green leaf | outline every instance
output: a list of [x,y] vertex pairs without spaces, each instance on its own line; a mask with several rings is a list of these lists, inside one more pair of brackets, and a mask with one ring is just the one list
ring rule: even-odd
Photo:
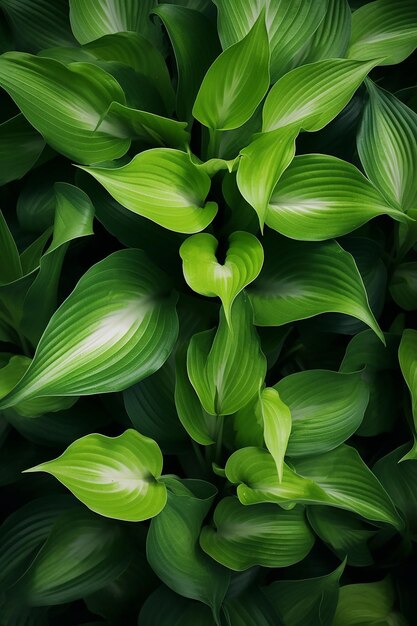
[[211,415],[226,415],[233,414],[249,402],[262,385],[266,371],[266,360],[260,348],[260,343],[255,329],[252,324],[252,309],[246,295],[241,295],[236,299],[232,308],[230,327],[227,323],[223,310],[221,310],[218,331],[210,330],[194,335],[190,341],[187,357],[187,367],[190,380],[205,410]]
[[362,279],[352,256],[341,248],[337,242],[304,243],[292,241],[274,234],[264,239],[265,261],[262,272],[254,285],[249,288],[248,292],[254,311],[255,324],[262,326],[279,326],[297,320],[304,319],[327,312],[337,312],[353,316],[369,325],[383,342],[383,335],[370,309]]
[[22,277],[22,268],[19,253],[15,241],[1,210],[0,212],[0,284],[8,284]]
[[[174,52],[178,75],[177,86],[176,107],[178,118],[192,122],[192,109],[197,93],[206,71],[220,52],[220,45],[215,27],[211,20],[197,10],[193,0],[192,7],[178,6],[178,2],[171,4],[161,4],[154,9],[153,13],[161,19],[168,33]],[[188,34],[184,38],[184,33]]]
[[263,131],[270,131],[288,126],[297,124],[300,128],[310,132],[320,130],[325,126],[341,112],[372,68],[376,65],[376,61],[361,62],[344,59],[332,59],[319,61],[296,68],[281,78],[273,87],[266,98],[263,110]]
[[355,433],[362,421],[369,397],[368,388],[360,373],[344,374],[327,370],[309,370],[298,372],[285,377],[274,386],[282,400],[290,408],[292,420],[292,428],[287,449],[287,454],[292,457],[325,453],[337,447]]
[[389,287],[391,295],[396,304],[407,311],[412,311],[417,309],[417,262],[401,263],[396,267],[392,275],[390,285]]
[[395,594],[391,581],[387,578],[378,582],[354,584],[342,586],[339,595],[339,599],[333,624],[335,626],[363,626],[376,624],[381,625],[391,623],[400,625],[392,612],[395,602]]
[[349,58],[361,60],[380,59],[379,65],[389,65],[399,63],[409,56],[417,46],[417,6],[413,0],[376,0],[361,7],[353,13],[352,26],[352,35],[348,54]]
[[156,0],[142,0],[138,3],[134,0],[108,0],[98,3],[94,0],[70,0],[70,18],[72,31],[79,43],[84,44],[108,34],[129,31],[136,31],[149,40],[155,37],[155,27],[149,19],[149,14],[156,4]]
[[368,177],[380,190],[391,204],[405,211],[411,208],[415,208],[417,203],[417,193],[415,182],[417,175],[417,158],[415,147],[417,140],[417,114],[410,109],[394,96],[374,85],[371,81],[367,81],[369,100],[365,108],[361,126],[357,138],[357,148],[363,166]]
[[209,608],[200,602],[189,600],[182,596],[175,593],[163,585],[160,585],[148,598],[143,606],[139,616],[139,626],[196,626],[214,626],[213,617]]
[[160,579],[174,591],[188,598],[198,600],[211,607],[215,618],[217,617],[229,583],[229,573],[205,554],[201,549],[198,542],[202,523],[210,508],[216,493],[215,487],[207,482],[195,480],[178,481],[173,479],[166,479],[168,490],[168,498],[166,508],[152,520],[147,537],[147,558],[151,566]]
[[14,117],[0,124],[0,186],[4,185],[11,181],[22,178],[35,164],[39,158],[44,148],[45,143],[43,138],[26,120],[21,113]]
[[42,471],[54,476],[91,510],[103,516],[128,521],[141,521],[155,516],[165,507],[167,497],[165,485],[158,481],[162,471],[163,458],[158,445],[152,440],[140,434],[132,428],[115,438],[97,434],[88,435],[71,444],[62,455],[53,460],[35,466],[25,472],[35,472]]
[[329,505],[352,511],[370,520],[387,523],[401,529],[401,521],[390,498],[381,485],[363,461],[355,449],[347,446],[341,446],[325,454],[306,457],[297,460],[293,470],[284,464],[283,480],[279,483],[274,460],[268,452],[258,448],[244,448],[232,454],[226,465],[226,474],[231,483],[239,484],[237,494],[241,503],[247,505],[269,502],[287,506],[296,503]]
[[269,50],[268,37],[265,24],[265,14],[263,10],[247,35],[241,40],[226,50],[214,61],[204,78],[196,98],[192,113],[194,117],[210,129],[229,130],[242,126],[252,115],[264,96],[269,86]]
[[[403,332],[398,352],[400,367],[411,396],[412,414],[414,426],[414,437],[417,441],[417,331],[412,329],[407,329]],[[417,450],[415,444],[409,458],[413,459],[417,458]]]
[[210,526],[203,527],[200,539],[200,544],[204,551],[215,560],[230,569],[237,571],[245,570],[256,565],[273,568],[289,566],[303,559],[313,547],[314,537],[306,521],[303,507],[297,507],[289,511],[285,511],[276,506],[269,504],[261,504],[255,507],[244,507],[236,497],[228,497],[221,500],[214,511],[214,528]]
[[205,202],[210,186],[210,177],[192,162],[188,154],[172,149],[156,148],[139,153],[127,165],[113,169],[93,167],[83,169],[92,175],[118,202],[131,211],[148,218],[167,229],[184,233],[193,233],[203,230],[210,224],[217,212],[217,204],[213,202]]
[[237,295],[259,275],[263,262],[263,248],[257,238],[252,234],[242,231],[236,231],[229,236],[229,244],[224,261],[220,263],[216,255],[219,243],[215,237],[207,233],[195,235],[187,239],[180,248],[180,254],[183,261],[183,271],[186,282],[193,290],[202,295],[211,297],[218,296],[221,300],[228,325],[231,321],[231,307]]
[[290,409],[280,396],[277,390],[272,388],[266,388],[261,391],[256,408],[258,416],[258,420],[263,426],[263,435],[266,447],[274,459],[277,469],[279,480],[282,480],[284,460],[292,427],[292,415]]
[[0,56],[0,85],[8,92],[29,122],[44,138],[50,146],[70,159],[86,164],[113,159],[123,156],[129,148],[130,141],[122,137],[117,137],[117,129],[107,128],[96,129],[111,103],[115,101],[123,104],[125,100],[124,93],[116,80],[99,67],[91,64],[77,63],[66,66],[54,60],[30,55],[18,52],[11,52]]
[[171,292],[166,276],[152,265],[144,253],[138,250],[122,250],[112,254],[89,269],[80,280],[74,290],[53,315],[38,345],[35,356],[25,375],[11,393],[0,404],[2,408],[14,405],[21,401],[42,396],[68,395],[73,396],[122,390],[159,369],[170,354],[178,332],[178,321],[175,309],[176,296]]
[[276,131],[260,134],[245,149],[241,149],[237,175],[237,184],[240,192],[245,199],[255,210],[258,216],[261,229],[262,231],[271,195],[275,186],[283,173],[295,156],[295,139],[298,133],[298,128],[291,128],[285,129],[277,129]]
[[318,28],[309,42],[303,58],[303,63],[310,63],[326,59],[342,58],[345,57],[348,48],[351,30],[351,11],[347,0],[329,0],[327,6],[327,10]]
[[19,581],[19,590],[27,604],[31,606],[41,606],[61,604],[72,601],[97,590],[121,574],[128,565],[131,557],[128,544],[120,526],[77,507],[63,514],[54,526],[46,542],[25,574]]
[[338,237],[350,232],[375,217],[386,214],[400,221],[406,221],[404,214],[388,205],[384,198],[356,167],[349,163],[332,156],[313,154],[296,157],[282,175],[271,196],[265,220],[268,226],[285,236],[300,240],[315,241]]
[[232,3],[225,0],[213,0],[218,9],[218,29],[223,48],[227,48],[239,41],[250,31],[262,8],[266,7],[266,20],[271,52],[271,77],[273,82],[298,64],[299,56],[305,45],[319,26],[325,15],[326,5],[325,0],[319,0],[312,3],[307,0],[294,0],[290,2],[286,0],[278,0],[272,3],[261,0],[238,0]]

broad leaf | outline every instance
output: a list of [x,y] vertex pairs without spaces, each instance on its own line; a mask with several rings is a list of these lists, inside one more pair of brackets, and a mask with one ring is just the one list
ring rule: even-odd
[[346,105],[371,69],[376,65],[375,61],[363,62],[341,59],[333,59],[319,61],[296,68],[281,78],[273,87],[266,98],[263,110],[263,131],[270,131],[296,124],[301,128],[307,131],[316,131],[321,129],[329,123]]
[[289,407],[283,400],[276,389],[270,388],[264,388],[260,394],[256,409],[258,420],[263,426],[263,436],[266,447],[273,457],[276,464],[279,480],[282,480],[284,460],[292,427],[292,414]]
[[63,484],[82,502],[93,511],[103,516],[128,521],[141,521],[155,516],[165,507],[167,495],[165,485],[158,481],[162,471],[163,458],[159,447],[153,440],[141,435],[135,430],[129,429],[120,436],[113,438],[97,434],[88,435],[70,445],[60,457],[31,468],[25,472],[35,472],[42,471],[53,475]]
[[270,199],[265,221],[274,230],[294,239],[311,241],[328,239],[341,236],[354,230],[369,220],[380,215],[387,214],[400,221],[405,221],[404,214],[390,206],[374,186],[351,164],[331,156],[315,154],[296,157],[282,175],[275,188]]
[[161,585],[148,598],[144,604],[140,613],[138,624],[140,626],[196,626],[213,626],[213,617],[209,607],[200,602],[188,599],[171,591],[168,587]]
[[145,217],[170,230],[185,233],[193,233],[203,230],[210,224],[217,212],[217,204],[211,201],[204,203],[210,188],[210,177],[193,163],[187,153],[171,149],[156,148],[142,152],[136,156],[126,165],[119,168],[106,168],[100,167],[83,168],[95,178],[118,202],[131,211]]
[[410,55],[417,46],[417,7],[414,0],[378,0],[368,3],[361,7],[353,13],[352,26],[352,32],[348,56],[353,59],[363,60],[380,59],[379,64],[384,65],[397,64]]
[[368,388],[360,373],[344,374],[327,370],[308,370],[284,377],[275,387],[281,398],[288,406],[291,412],[292,422],[292,428],[287,449],[287,454],[292,457],[302,456],[312,454],[319,454],[334,449],[355,433],[362,421],[369,397]]
[[176,296],[170,292],[167,279],[148,259],[140,250],[121,250],[111,255],[88,270],[80,280],[74,290],[53,315],[38,345],[34,359],[23,378],[9,395],[0,404],[2,408],[16,404],[21,401],[42,396],[67,395],[72,396],[121,390],[158,370],[169,356],[177,335],[178,323],[175,307]]
[[252,115],[264,96],[269,86],[269,50],[268,37],[265,24],[265,14],[263,10],[248,34],[241,40],[223,52],[212,64],[204,78],[197,96],[193,109],[193,116],[210,129],[229,130],[242,126]]
[[309,42],[303,58],[303,63],[310,63],[321,60],[328,59],[341,58],[345,57],[348,48],[351,30],[351,10],[347,0],[329,0],[327,4],[327,9],[323,19],[318,28]]
[[412,311],[417,309],[417,262],[410,262],[408,263],[399,264],[395,269],[392,275],[390,285],[390,293],[397,305],[407,311]]
[[183,271],[186,282],[193,290],[202,295],[211,297],[218,296],[222,302],[226,319],[229,324],[231,320],[231,307],[237,295],[259,275],[263,262],[263,251],[262,246],[256,237],[249,233],[242,231],[236,231],[229,236],[229,244],[224,261],[218,259],[218,251],[219,243],[215,237],[207,233],[199,234],[189,238],[183,243],[180,249],[180,254],[183,261]]
[[44,138],[49,145],[69,158],[82,163],[91,163],[118,158],[125,154],[131,142],[126,138],[117,136],[117,128],[103,127],[98,131],[96,129],[111,103],[115,101],[123,104],[125,100],[123,91],[114,78],[95,65],[83,63],[77,63],[66,66],[54,60],[30,55],[18,52],[11,52],[0,56],[0,85],[8,92],[29,122]]
[[[254,311],[255,324],[262,326],[279,326],[297,320],[304,319],[327,312],[337,312],[353,316],[369,325],[383,341],[383,336],[370,309],[362,279],[352,256],[346,252],[336,242],[302,243],[273,235],[264,239],[265,261],[261,274],[254,284],[248,291]],[[285,258],[285,263],[280,261]]]
[[415,182],[417,175],[417,158],[415,147],[417,140],[417,114],[405,105],[393,95],[381,89],[371,82],[367,81],[369,100],[365,108],[361,126],[358,133],[357,142],[358,152],[363,166],[369,178],[392,204],[405,211],[416,207],[417,201],[417,193]]
[[274,568],[289,566],[303,559],[309,552],[314,542],[314,538],[307,524],[303,507],[297,507],[289,511],[285,511],[272,504],[263,504],[253,507],[244,507],[236,497],[228,497],[221,500],[214,512],[214,527],[208,526],[203,528],[200,538],[200,544],[204,551],[215,560],[232,570],[242,571],[257,565]]
[[43,138],[26,120],[21,113],[1,124],[0,125],[0,185],[3,185],[13,180],[19,179],[23,176],[33,167],[43,151],[45,143]]
[[393,612],[395,601],[395,596],[394,589],[390,580],[386,578],[378,582],[353,584],[342,586],[340,590],[338,603],[332,626],[359,626],[391,624],[395,624],[399,626],[406,626],[407,622],[403,621],[398,615]]
[[190,380],[205,410],[212,415],[228,415],[234,413],[249,402],[262,385],[266,370],[266,360],[260,348],[260,342],[252,322],[252,308],[246,296],[241,294],[235,301],[232,308],[230,326],[227,323],[223,311],[221,311],[219,326],[216,332],[212,330],[194,335],[190,342],[187,357],[187,367]]

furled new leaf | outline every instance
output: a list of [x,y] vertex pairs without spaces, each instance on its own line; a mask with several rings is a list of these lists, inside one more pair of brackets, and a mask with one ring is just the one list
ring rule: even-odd
[[279,480],[282,480],[284,460],[292,427],[292,415],[289,407],[283,400],[276,389],[272,388],[266,388],[261,391],[255,410],[258,416],[258,421],[263,427],[263,436],[266,447],[273,457],[276,464]]

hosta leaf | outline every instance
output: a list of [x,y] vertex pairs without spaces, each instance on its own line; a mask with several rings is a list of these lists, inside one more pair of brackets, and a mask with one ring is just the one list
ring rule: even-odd
[[[174,51],[178,74],[177,95],[177,102],[176,106],[179,119],[192,120],[191,112],[197,92],[207,69],[219,53],[220,49],[216,30],[211,20],[197,10],[194,1],[191,7],[177,6],[177,2],[173,4],[161,4],[152,11],[161,19],[167,31]],[[183,37],[186,32],[188,37]]]
[[0,186],[5,184],[13,180],[19,179],[27,173],[34,165],[40,156],[44,148],[45,144],[43,137],[31,126],[20,113],[14,117],[0,124]]
[[224,604],[224,612],[230,622],[234,626],[270,626],[272,623],[275,626],[283,626],[283,623],[278,615],[274,610],[272,605],[261,591],[254,588],[245,591],[240,595],[226,600]]
[[333,623],[334,626],[363,626],[375,624],[381,625],[391,623],[401,626],[405,626],[405,622],[399,622],[392,612],[395,602],[395,596],[391,581],[387,578],[379,582],[354,584],[342,586],[340,590],[338,603]]
[[328,239],[346,234],[357,228],[369,220],[380,215],[387,214],[400,221],[405,221],[404,214],[388,205],[381,194],[363,175],[359,170],[349,163],[332,156],[312,154],[296,157],[282,175],[275,188],[270,199],[265,221],[271,228],[291,238],[310,241]]
[[201,549],[198,542],[202,523],[210,508],[216,493],[214,486],[204,481],[190,480],[181,482],[168,478],[168,500],[164,511],[152,520],[147,537],[147,558],[154,571],[164,583],[176,592],[188,598],[199,600],[212,608],[214,616],[218,616],[219,610],[229,583],[229,573],[205,554]]
[[190,342],[187,357],[187,367],[190,380],[205,410],[212,415],[226,415],[234,413],[247,404],[259,389],[263,382],[266,370],[266,360],[260,348],[260,343],[255,329],[252,324],[252,309],[246,296],[242,295],[235,299],[232,309],[230,327],[227,323],[223,311],[221,311],[219,326],[216,333],[212,330],[194,335]]
[[287,404],[291,412],[292,422],[292,428],[287,449],[288,456],[302,456],[312,454],[319,454],[334,449],[355,433],[362,421],[369,397],[368,388],[360,373],[344,374],[326,370],[309,370],[298,372],[285,377],[274,386],[283,401]]
[[344,58],[348,48],[351,30],[351,11],[347,0],[328,0],[326,13],[318,28],[309,42],[303,60],[304,63],[310,63],[325,59]]
[[219,33],[223,48],[227,48],[243,38],[252,27],[262,8],[266,7],[266,17],[271,53],[271,76],[273,83],[280,76],[296,65],[299,54],[310,37],[314,33],[325,16],[326,2],[321,0],[312,3],[307,0],[281,0],[271,3],[264,0],[237,0],[233,4],[225,0],[214,0],[218,10],[218,23]]
[[92,267],[86,272],[70,295],[53,315],[40,341],[34,358],[25,375],[12,392],[0,404],[4,408],[25,400],[41,396],[68,395],[72,396],[121,390],[158,370],[169,355],[177,336],[178,322],[175,307],[176,296],[170,292],[167,279],[140,250],[120,250]]
[[72,443],[62,455],[51,461],[39,464],[25,472],[43,471],[54,476],[62,483],[82,502],[93,511],[107,517],[129,521],[141,521],[155,516],[164,508],[166,501],[166,486],[157,480],[161,476],[163,460],[161,452],[158,446],[153,440],[141,435],[135,430],[129,429],[120,436],[113,438],[97,434],[88,435]]
[[[259,278],[248,291],[254,311],[255,324],[262,326],[279,326],[296,320],[308,318],[326,312],[338,312],[353,316],[369,325],[383,341],[383,336],[370,309],[362,279],[352,256],[341,248],[336,242],[302,243],[274,235],[264,239],[265,262]],[[285,258],[285,264],[280,260]]]
[[353,13],[352,26],[352,33],[348,56],[353,59],[365,60],[372,59],[381,59],[380,64],[385,65],[397,64],[410,55],[417,46],[417,6],[413,0],[376,0],[361,7]]
[[22,268],[18,250],[12,234],[4,217],[2,212],[0,210],[0,284],[6,284],[19,279],[22,275]]
[[19,583],[20,589],[26,603],[32,606],[40,606],[60,604],[74,600],[93,592],[121,574],[128,565],[131,557],[128,544],[119,525],[95,515],[78,507],[63,514],[54,526],[46,542]]
[[142,0],[138,3],[134,0],[108,0],[98,3],[93,0],[70,0],[70,18],[72,31],[79,43],[84,44],[97,39],[104,35],[121,32],[136,31],[148,39],[153,37],[155,28],[149,18],[149,14],[156,4],[156,0]]
[[230,324],[231,307],[237,295],[251,282],[259,275],[263,262],[263,251],[262,246],[256,237],[249,233],[242,231],[238,231],[231,234],[229,238],[229,244],[224,261],[220,263],[216,255],[219,243],[215,237],[207,233],[195,235],[187,239],[180,248],[180,254],[183,261],[183,271],[186,282],[193,290],[202,295],[211,297],[219,296],[222,302],[227,322]]
[[193,116],[210,129],[229,130],[242,126],[252,115],[264,96],[269,86],[269,50],[268,37],[265,24],[265,14],[263,10],[247,35],[241,40],[223,52],[214,62],[209,69],[203,80],[193,108]]
[[54,60],[30,55],[18,52],[11,52],[0,56],[0,85],[8,92],[29,122],[45,139],[49,145],[69,158],[82,163],[90,163],[114,159],[123,156],[131,144],[128,139],[116,137],[117,129],[108,128],[97,131],[97,127],[110,104],[114,101],[124,104],[124,93],[116,80],[99,67],[91,64],[77,63],[66,66]]
[[393,95],[379,88],[368,80],[369,100],[365,108],[361,126],[358,133],[357,142],[358,152],[363,166],[369,178],[381,191],[389,201],[399,208],[405,210],[416,207],[417,201],[417,193],[415,182],[417,175],[417,157],[415,147],[417,140],[417,114],[407,107]]
[[417,262],[410,262],[398,265],[395,269],[391,278],[390,286],[390,293],[396,303],[402,308],[407,311],[417,310]]
[[273,87],[266,98],[263,110],[263,131],[269,131],[295,124],[307,131],[316,131],[321,129],[329,123],[346,105],[371,69],[376,65],[375,61],[362,62],[343,59],[331,59],[316,62],[296,68],[281,78]]
[[277,129],[276,131],[260,134],[245,148],[241,151],[240,156],[237,175],[237,184],[240,192],[245,199],[255,210],[258,216],[261,229],[263,229],[266,214],[271,195],[276,184],[285,170],[294,158],[295,150],[295,139],[298,133],[298,128],[291,128],[285,129]]
[[417,331],[412,329],[405,329],[402,335],[398,353],[401,370],[411,396],[412,413],[414,424],[414,438],[415,442],[409,458],[413,459],[417,459],[417,371]]
[[289,566],[303,559],[309,552],[314,542],[314,537],[306,522],[304,508],[299,506],[289,511],[285,511],[276,506],[269,504],[261,504],[255,507],[244,507],[236,497],[228,497],[221,500],[214,511],[214,527],[208,526],[203,528],[200,538],[200,544],[204,551],[215,560],[232,570],[241,571],[257,565],[274,568]]
[[168,588],[162,585],[151,594],[144,604],[139,616],[138,626],[195,626],[196,623],[200,626],[213,626],[213,617],[209,608],[200,602],[189,600],[181,595],[176,594]]
[[194,233],[204,229],[210,224],[217,212],[217,204],[213,202],[204,203],[210,188],[210,177],[193,163],[186,153],[171,149],[156,148],[142,152],[133,158],[131,162],[120,168],[112,169],[93,167],[84,169],[100,182],[111,195],[126,208],[153,221],[170,230],[185,233]]
[[282,480],[284,460],[292,427],[292,415],[290,409],[280,396],[277,390],[272,388],[264,388],[260,394],[256,409],[259,416],[258,420],[263,426],[263,435],[266,446],[274,459],[277,469],[279,480]]
[[362,460],[356,450],[347,446],[342,446],[325,454],[306,457],[297,460],[293,470],[284,464],[283,480],[279,483],[273,458],[268,452],[258,448],[244,448],[234,453],[229,459],[226,465],[226,474],[231,483],[239,484],[237,493],[241,503],[247,505],[265,502],[287,505],[295,503],[322,504],[343,508],[354,512],[370,520],[389,523],[397,528],[401,528],[401,521],[390,498],[381,485]]

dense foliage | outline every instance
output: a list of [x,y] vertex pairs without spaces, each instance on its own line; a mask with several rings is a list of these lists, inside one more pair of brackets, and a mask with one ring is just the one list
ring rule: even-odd
[[417,88],[413,83],[417,29],[417,0],[165,0],[0,0],[0,480],[4,521],[0,529],[0,626],[379,626],[416,625],[417,451],[417,264]]

